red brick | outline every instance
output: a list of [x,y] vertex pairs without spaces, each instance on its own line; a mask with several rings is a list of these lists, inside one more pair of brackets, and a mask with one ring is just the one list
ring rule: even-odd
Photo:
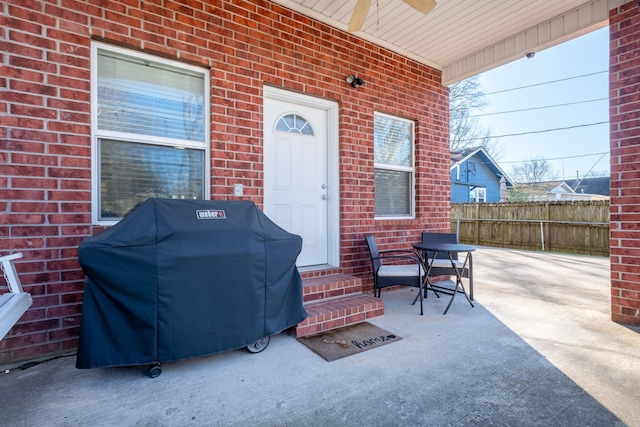
[[[29,284],[48,283],[59,280],[59,272],[53,271],[45,272],[33,274],[21,275],[21,281],[23,281],[23,284]],[[48,298],[50,298],[48,304],[58,304],[58,297],[55,295],[49,295]],[[34,306],[36,302],[34,299]]]
[[32,341],[30,346],[25,347],[16,349],[12,351],[12,360],[21,360],[33,358],[40,358],[46,355],[50,354],[54,354],[60,351],[59,343],[46,343],[40,344],[36,341]]
[[[17,37],[3,63],[4,84],[18,92],[47,97],[47,108],[36,108],[16,99],[0,103],[0,108],[24,120],[20,130],[14,125],[0,143],[0,149],[23,155],[18,166],[50,166],[43,177],[27,188],[32,173],[16,169],[11,184],[25,187],[4,192],[1,199],[12,200],[16,233],[29,234],[33,231],[21,221],[46,218],[46,236],[19,239],[10,245],[29,250],[32,257],[50,260],[46,272],[36,271],[25,278],[35,286],[51,283],[51,303],[79,302],[79,292],[60,289],[59,280],[67,280],[80,292],[82,272],[70,257],[77,257],[77,246],[89,234],[104,228],[90,226],[91,170],[89,36],[95,36],[164,56],[211,67],[212,197],[231,198],[231,183],[241,180],[249,197],[262,206],[262,84],[267,83],[342,102],[340,108],[341,196],[345,202],[340,214],[345,228],[340,246],[352,249],[343,255],[343,265],[331,272],[357,273],[365,278],[364,288],[372,288],[363,236],[374,231],[392,235],[401,228],[404,242],[418,237],[424,220],[396,221],[373,221],[372,172],[372,114],[375,109],[412,116],[425,126],[418,126],[417,160],[435,170],[447,171],[446,144],[448,135],[447,90],[439,86],[439,72],[275,5],[256,1],[203,3],[197,14],[195,4],[167,0],[162,7],[145,3],[145,10],[138,9],[138,2],[114,2],[108,3],[65,0],[55,3],[32,0],[20,8],[8,27]],[[419,186],[418,208],[445,225],[448,221],[447,204],[432,210],[424,200],[448,201],[447,181]],[[33,341],[33,348],[43,352],[72,348],[77,330],[63,325],[48,333],[54,342],[51,347]],[[375,85],[356,93],[344,83],[342,69],[368,70]],[[338,315],[312,327],[323,328],[345,323],[345,316],[360,320],[364,314],[357,309],[340,308]],[[50,61],[34,61],[16,52],[28,43],[32,57],[45,53]],[[401,82],[403,77],[420,83],[409,94]],[[435,140],[443,147],[438,151],[431,150]],[[327,295],[336,295],[343,291],[328,289]],[[33,24],[25,17],[35,13]],[[29,153],[43,153],[41,160]],[[58,317],[48,313],[44,320]],[[30,102],[42,102],[34,96]]]
[[[629,3],[612,11],[609,22],[611,43],[610,58],[611,69],[610,80],[610,105],[617,107],[617,111],[612,111],[610,119],[611,136],[611,167],[612,173],[611,188],[620,190],[612,192],[611,206],[612,236],[612,255],[624,255],[621,259],[624,263],[611,262],[612,290],[612,319],[621,323],[640,324],[640,297],[639,288],[640,278],[635,260],[640,256],[640,250],[634,238],[635,225],[640,218],[637,207],[640,203],[640,186],[636,185],[638,167],[636,159],[640,156],[640,146],[637,142],[637,138],[640,134],[638,130],[638,104],[640,100],[638,93],[640,77],[639,62],[632,54],[640,46],[639,41],[640,25],[628,25],[632,20],[636,20],[640,9],[636,3]],[[616,231],[616,222],[620,223]]]

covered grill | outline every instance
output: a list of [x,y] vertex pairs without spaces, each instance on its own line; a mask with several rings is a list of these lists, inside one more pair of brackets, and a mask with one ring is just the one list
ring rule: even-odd
[[149,199],[134,210],[115,226],[83,241],[79,249],[80,263],[86,276],[79,345],[76,368],[88,368],[147,364],[186,359],[243,347],[300,323],[307,316],[302,304],[302,284],[295,262],[302,245],[301,237],[287,232],[271,221],[251,201],[212,201]]

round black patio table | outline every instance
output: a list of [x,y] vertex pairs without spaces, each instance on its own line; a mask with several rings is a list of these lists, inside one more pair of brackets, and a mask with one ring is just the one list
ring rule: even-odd
[[[423,254],[427,252],[432,252],[432,256],[430,259],[426,256],[423,257],[423,262],[426,270],[425,279],[426,281],[424,289],[427,289],[426,285],[434,289],[429,279],[429,274],[437,257],[437,253],[442,252],[447,253],[453,269],[456,275],[455,286],[451,293],[452,297],[447,306],[443,314],[446,314],[454,299],[457,293],[461,291],[465,296],[469,303],[473,308],[473,283],[470,279],[470,296],[466,291],[462,282],[462,272],[468,265],[471,270],[472,262],[472,252],[476,250],[474,246],[456,243],[439,243],[419,242],[412,245],[416,249],[422,251]],[[464,263],[460,266],[453,257],[454,253],[466,252]]]

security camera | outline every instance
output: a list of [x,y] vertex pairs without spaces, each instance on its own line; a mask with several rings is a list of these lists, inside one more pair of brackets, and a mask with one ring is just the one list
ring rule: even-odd
[[526,52],[525,54],[526,58],[531,59],[535,56],[536,53],[533,51],[529,51],[531,52]]

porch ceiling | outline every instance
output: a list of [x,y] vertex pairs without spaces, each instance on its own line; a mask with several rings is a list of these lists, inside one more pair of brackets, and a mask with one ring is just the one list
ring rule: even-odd
[[[427,16],[417,12],[401,0],[373,0],[362,30],[353,34],[443,71],[443,84],[447,85],[520,58],[530,51],[536,52],[607,25],[608,11],[632,0],[450,0],[437,0],[437,5]],[[356,0],[271,0],[279,4],[346,31]]]

